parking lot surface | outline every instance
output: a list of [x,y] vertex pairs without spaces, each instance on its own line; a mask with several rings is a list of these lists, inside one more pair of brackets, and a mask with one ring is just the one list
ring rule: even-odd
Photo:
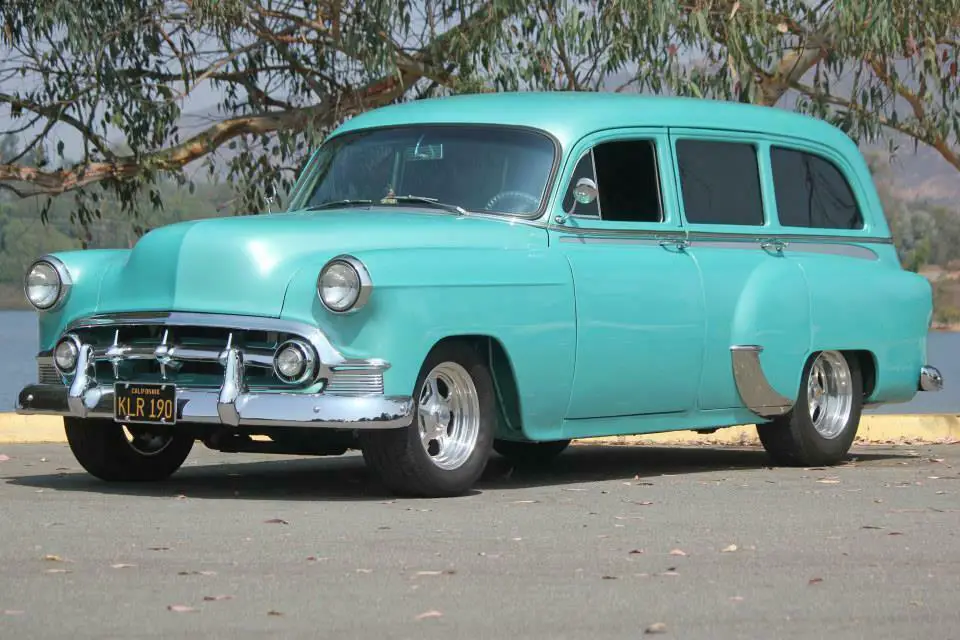
[[517,471],[497,456],[473,495],[443,500],[395,499],[378,486],[356,454],[332,459],[212,453],[198,444],[185,467],[166,483],[111,486],[83,473],[65,445],[2,445],[0,457],[0,638],[551,638],[960,638],[960,445],[858,447],[850,464],[826,469],[772,469],[760,449],[576,445],[548,471]]

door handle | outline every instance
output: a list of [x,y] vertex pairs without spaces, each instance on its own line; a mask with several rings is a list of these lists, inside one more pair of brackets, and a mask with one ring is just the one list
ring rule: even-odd
[[765,250],[768,251],[772,250],[779,254],[781,254],[788,243],[778,239],[769,239],[767,240],[762,240],[760,243],[760,247]]
[[661,247],[666,248],[674,248],[680,251],[682,251],[691,245],[688,239],[683,238],[679,239],[659,239],[658,242]]

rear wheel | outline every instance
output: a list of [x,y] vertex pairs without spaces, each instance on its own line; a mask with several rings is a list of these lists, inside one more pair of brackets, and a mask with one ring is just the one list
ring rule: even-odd
[[93,476],[106,481],[155,481],[167,478],[180,468],[192,449],[194,442],[194,437],[170,428],[161,429],[138,425],[125,426],[109,420],[66,417],[64,421],[67,440],[73,454],[82,467]]
[[542,442],[522,442],[502,440],[496,440],[493,445],[494,450],[517,467],[535,467],[546,466],[564,451],[570,445],[570,440],[566,440]]
[[391,491],[401,494],[429,497],[442,497],[462,494],[469,490],[483,473],[490,455],[496,417],[496,410],[490,373],[479,354],[466,343],[447,342],[435,347],[422,366],[416,385],[414,422],[407,428],[361,433],[361,442],[364,459]]
[[855,438],[862,412],[863,386],[861,370],[857,358],[848,358],[839,351],[825,351],[817,354],[805,366],[797,402],[789,413],[757,427],[759,439],[775,463],[788,466],[815,466],[836,464],[845,458]]

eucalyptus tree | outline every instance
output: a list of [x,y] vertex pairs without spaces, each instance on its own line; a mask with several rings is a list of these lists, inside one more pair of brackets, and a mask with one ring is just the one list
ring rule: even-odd
[[287,187],[308,150],[337,123],[365,110],[393,102],[449,93],[516,89],[637,91],[711,97],[801,110],[836,123],[857,140],[877,140],[895,133],[931,147],[960,172],[960,81],[957,74],[960,33],[960,0],[489,0],[93,0],[83,3],[61,0],[7,0],[0,7],[0,133],[20,134],[20,152],[0,165],[0,187],[19,196],[74,194],[76,217],[82,222],[97,214],[102,192],[116,196],[127,211],[136,211],[144,191],[156,207],[162,204],[157,183],[172,179],[188,183],[186,166],[219,170],[240,190],[235,209],[245,213],[263,209],[263,187],[275,178]]

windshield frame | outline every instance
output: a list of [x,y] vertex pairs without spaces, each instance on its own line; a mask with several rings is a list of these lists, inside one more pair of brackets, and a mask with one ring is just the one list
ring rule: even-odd
[[[463,208],[470,216],[491,216],[500,219],[508,219],[534,221],[543,217],[547,210],[555,189],[555,184],[563,158],[562,146],[556,136],[544,129],[533,126],[471,121],[456,122],[412,121],[404,123],[348,129],[328,136],[311,155],[292,191],[293,195],[286,210],[289,214],[303,210],[315,186],[316,174],[320,166],[319,157],[326,145],[332,141],[357,133],[413,128],[460,128],[467,127],[509,129],[519,130],[539,135],[550,141],[553,146],[553,157],[538,207],[535,212],[525,214]],[[392,204],[381,205],[375,202],[366,207],[425,207],[414,203]]]

